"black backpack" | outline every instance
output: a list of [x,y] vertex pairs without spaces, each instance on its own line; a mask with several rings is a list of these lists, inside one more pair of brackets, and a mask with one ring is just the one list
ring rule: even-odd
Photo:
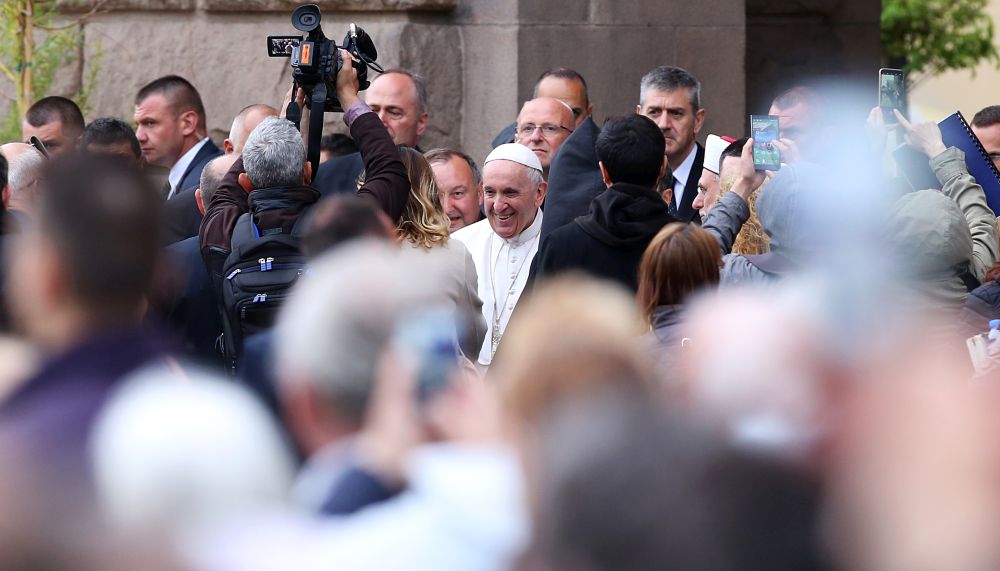
[[261,235],[250,213],[243,213],[238,220],[232,236],[232,248],[224,266],[221,293],[221,304],[223,331],[223,346],[228,366],[235,371],[245,338],[268,329],[275,323],[278,311],[292,286],[304,272],[306,265],[300,246],[301,242],[300,228],[304,226],[305,216],[300,215],[289,233],[278,228]]

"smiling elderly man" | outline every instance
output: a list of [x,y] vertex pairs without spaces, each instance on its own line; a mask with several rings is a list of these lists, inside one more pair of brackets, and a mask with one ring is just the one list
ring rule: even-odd
[[484,201],[487,219],[455,232],[452,237],[464,243],[472,255],[478,275],[478,293],[483,302],[483,311],[488,330],[478,361],[481,368],[489,367],[511,315],[526,284],[532,260],[537,252],[543,215],[540,207],[545,197],[547,186],[542,175],[542,165],[537,155],[525,146],[514,142],[496,147],[486,159],[483,170]]

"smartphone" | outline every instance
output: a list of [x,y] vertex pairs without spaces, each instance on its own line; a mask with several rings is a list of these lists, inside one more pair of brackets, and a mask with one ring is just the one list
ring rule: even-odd
[[904,116],[908,116],[907,109],[907,99],[905,77],[901,69],[881,68],[879,72],[879,103],[885,124],[896,124],[897,120],[892,110],[898,110]]
[[393,336],[394,346],[409,359],[415,368],[416,374],[415,392],[418,403],[425,403],[446,388],[454,372],[459,366],[460,353],[457,334],[458,328],[453,310],[444,308],[436,309],[431,308],[405,315],[398,322]]
[[760,171],[768,170],[773,171],[779,170],[781,158],[779,149],[773,144],[779,137],[779,117],[771,115],[750,115],[750,130],[753,141],[753,156],[755,170]]

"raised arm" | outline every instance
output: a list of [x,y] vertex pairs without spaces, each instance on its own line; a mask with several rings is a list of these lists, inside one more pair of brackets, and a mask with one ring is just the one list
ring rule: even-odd
[[985,194],[980,184],[969,174],[963,153],[959,148],[945,148],[939,126],[931,122],[912,124],[896,111],[899,122],[906,134],[907,143],[929,157],[931,166],[942,185],[942,192],[955,201],[962,211],[970,230],[973,242],[972,258],[969,270],[981,282],[986,274],[996,261],[999,248],[995,214],[987,204]]
[[219,187],[212,197],[211,202],[205,205],[206,210],[199,231],[199,240],[201,253],[214,284],[221,277],[222,267],[231,248],[231,239],[238,217],[249,210],[248,193],[239,183],[239,175],[245,171],[241,156],[235,162],[223,178]]
[[407,173],[394,142],[379,118],[358,96],[358,74],[351,64],[352,60],[350,53],[341,50],[345,60],[337,79],[337,96],[345,110],[344,118],[358,147],[365,166],[365,183],[358,191],[359,195],[371,198],[395,223],[399,221],[408,199],[410,185]]
[[725,193],[718,203],[711,210],[701,226],[716,238],[724,255],[730,253],[737,236],[743,225],[748,219],[750,215],[750,210],[747,202],[748,198],[763,182],[765,177],[764,173],[756,171],[754,167],[752,151],[753,140],[749,139],[741,152],[739,175],[730,192]]

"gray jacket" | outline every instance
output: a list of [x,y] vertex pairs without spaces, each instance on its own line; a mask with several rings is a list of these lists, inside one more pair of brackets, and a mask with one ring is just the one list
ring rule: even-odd
[[[960,275],[967,270],[981,281],[996,260],[999,247],[994,213],[988,208],[982,187],[968,173],[962,150],[952,147],[931,160],[930,164],[943,186],[942,191],[926,190],[904,195],[893,205],[890,227],[893,242],[902,249],[907,259],[916,262],[915,270],[919,272],[921,290],[936,300],[950,304],[960,304],[969,293]],[[757,202],[757,211],[764,229],[770,238],[771,250],[789,260],[803,259],[816,248],[811,244],[805,201],[799,200],[804,192],[809,192],[810,185],[800,184],[799,179],[814,175],[815,165],[795,165],[782,170],[761,194]],[[736,236],[749,215],[747,203],[733,193],[727,193],[711,211],[703,226],[716,237],[724,254],[720,286],[750,283],[770,283],[779,278],[779,274],[766,272],[753,264],[744,256],[729,254]]]
[[961,275],[968,272],[981,281],[996,261],[998,246],[995,214],[988,207],[983,189],[968,172],[962,150],[952,147],[932,159],[930,163],[942,186],[942,190],[923,190],[904,195],[893,205],[889,226],[892,241],[913,273],[913,283],[917,293],[944,307],[959,308],[970,292]]

